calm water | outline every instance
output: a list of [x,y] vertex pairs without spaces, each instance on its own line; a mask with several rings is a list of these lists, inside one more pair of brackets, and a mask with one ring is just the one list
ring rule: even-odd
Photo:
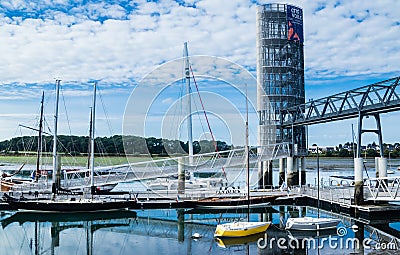
[[[320,233],[323,237],[314,237],[316,247],[293,249],[286,242],[288,249],[279,249],[277,242],[272,240],[291,240],[289,235],[301,241],[304,235],[300,233],[289,233],[281,228],[283,223],[289,216],[296,217],[304,215],[313,216],[317,213],[315,209],[302,207],[267,207],[250,215],[250,220],[270,220],[274,223],[267,231],[266,239],[263,235],[245,240],[229,240],[219,244],[212,236],[217,223],[243,219],[247,217],[244,212],[230,213],[222,212],[216,213],[176,210],[148,210],[133,212],[77,215],[73,216],[63,215],[52,215],[2,212],[3,218],[0,229],[0,254],[130,254],[155,254],[159,255],[170,254],[281,254],[285,253],[300,254],[350,254],[354,252],[368,253],[377,252],[368,247],[374,245],[379,242],[375,229],[343,217],[339,217],[343,222],[339,225],[348,233],[343,237],[339,237],[336,232]],[[346,240],[352,240],[357,237],[360,241],[371,237],[370,245],[362,250],[350,246],[346,250]],[[385,225],[381,221],[378,226],[386,226],[393,232],[400,232],[400,223],[394,222]],[[353,231],[351,227],[357,223],[359,228],[358,234]],[[195,239],[191,237],[195,233],[201,234],[201,239]],[[321,211],[321,216],[327,217],[333,216]],[[263,240],[267,240],[268,247],[263,247]],[[385,250],[387,255],[395,250]],[[331,246],[327,241],[331,235]],[[256,242],[260,237],[262,242]]]

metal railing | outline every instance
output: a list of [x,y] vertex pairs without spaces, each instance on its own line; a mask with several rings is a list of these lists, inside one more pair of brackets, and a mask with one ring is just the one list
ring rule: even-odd
[[[187,174],[205,170],[216,172],[221,172],[230,167],[245,167],[245,148],[202,154],[193,155],[193,163],[189,164],[189,157],[187,156],[145,161],[127,164],[95,168],[94,181],[96,186],[140,180],[169,177],[178,174],[178,162],[182,162],[184,168]],[[279,144],[273,144],[265,146],[251,147],[249,153],[249,157],[250,163],[256,163],[262,161],[271,160],[288,157],[290,154],[289,143],[281,143]],[[63,178],[60,185],[65,188],[74,189],[90,186],[90,169],[79,169],[81,170],[63,171]],[[12,190],[35,190],[50,189],[52,184],[42,182],[34,183],[34,182],[15,184]]]
[[[340,204],[351,205],[352,201],[352,197],[354,196],[354,187],[346,186],[324,186],[320,188],[320,192],[319,196],[320,200],[323,200]],[[300,188],[293,189],[293,194],[306,195],[315,199],[318,199],[318,190],[316,186],[303,186]]]
[[400,176],[396,176],[392,177],[374,178],[364,179],[364,186],[368,191],[365,198],[366,200],[383,201],[400,201]]

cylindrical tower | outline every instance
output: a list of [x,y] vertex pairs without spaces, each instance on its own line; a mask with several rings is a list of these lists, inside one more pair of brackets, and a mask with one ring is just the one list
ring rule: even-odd
[[[279,110],[300,104],[305,103],[304,69],[303,32],[303,13],[302,9],[296,6],[278,3],[262,5],[257,8],[257,17],[256,21],[257,27],[257,108],[259,119],[258,142],[260,146],[276,143],[287,142],[291,143],[291,156],[304,156],[307,152],[305,127],[283,128],[281,126],[282,117]],[[271,164],[261,164],[261,168],[269,165]],[[266,171],[258,169],[262,172]]]
[[295,6],[284,4],[268,4],[257,7],[257,71],[258,93],[257,104],[260,123],[259,130],[259,145],[264,145],[277,142],[288,142],[293,143],[293,155],[301,155],[306,152],[305,127],[294,128],[294,136],[292,136],[292,128],[284,129],[280,127],[281,120],[280,111],[282,109],[300,104],[305,103],[304,71],[303,30],[303,13],[301,8]]

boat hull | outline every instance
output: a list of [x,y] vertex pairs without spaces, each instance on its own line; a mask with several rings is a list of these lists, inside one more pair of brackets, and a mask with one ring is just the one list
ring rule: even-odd
[[9,204],[12,209],[21,211],[40,212],[53,212],[66,213],[85,212],[108,211],[128,209],[132,207],[137,203],[133,200],[106,200],[88,199],[80,201],[78,200],[59,200],[61,201],[54,200],[16,199],[12,197],[5,195],[5,201]]
[[216,206],[210,205],[199,205],[195,207],[198,209],[217,210],[225,210],[229,209],[234,210],[241,209],[256,208],[254,209],[264,208],[271,205],[270,201],[265,203],[254,204],[248,205],[245,204],[241,205],[214,205]]
[[216,237],[215,240],[218,246],[222,248],[227,248],[231,246],[243,245],[255,242],[259,240],[260,238],[264,238],[265,237],[265,233],[261,232],[256,234],[242,237],[228,238],[222,238]]
[[337,227],[337,226],[340,222],[341,221],[337,219],[319,218],[315,218],[306,217],[302,218],[289,218],[286,224],[286,229],[289,230],[310,231],[322,230],[333,229]]
[[234,222],[232,223],[227,223],[218,225],[215,231],[214,236],[215,237],[221,238],[226,237],[241,237],[253,235],[265,232],[271,223],[272,222]]

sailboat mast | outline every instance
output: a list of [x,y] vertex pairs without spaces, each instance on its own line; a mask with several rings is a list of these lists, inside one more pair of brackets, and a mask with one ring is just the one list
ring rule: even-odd
[[317,145],[317,201],[318,219],[320,215],[320,178],[319,161],[319,149]]
[[89,170],[91,163],[91,145],[92,129],[92,107],[90,107],[90,117],[89,130],[89,134],[88,149],[88,153],[87,166]]
[[57,181],[56,175],[58,168],[57,150],[57,146],[58,118],[58,110],[59,98],[59,94],[60,80],[56,80],[56,91],[55,106],[54,121],[54,125],[53,144],[53,186],[56,185]]
[[42,134],[43,118],[43,114],[44,96],[44,92],[42,92],[41,107],[40,113],[39,128],[38,141],[37,152],[36,171],[34,178],[35,176],[35,181],[37,182],[39,178],[40,170],[40,159],[42,147]]
[[192,124],[192,115],[191,104],[190,83],[190,72],[189,68],[190,68],[188,53],[187,42],[185,42],[184,45],[185,68],[186,86],[187,106],[187,113],[188,117],[187,121],[188,137],[188,144],[189,162],[190,166],[193,162],[193,145]]
[[92,121],[91,130],[92,130],[91,135],[91,148],[90,155],[91,153],[90,176],[91,192],[92,196],[95,192],[94,181],[94,145],[95,140],[94,136],[95,132],[95,112],[96,100],[96,96],[97,82],[95,82],[94,85],[93,97],[92,114],[92,118],[91,123]]
[[245,133],[246,138],[245,143],[245,154],[246,168],[246,176],[247,194],[247,199],[249,202],[250,198],[250,174],[249,155],[249,133],[248,114],[248,108],[247,89],[247,83],[246,86],[246,118],[245,125],[246,131],[245,129],[246,135]]

